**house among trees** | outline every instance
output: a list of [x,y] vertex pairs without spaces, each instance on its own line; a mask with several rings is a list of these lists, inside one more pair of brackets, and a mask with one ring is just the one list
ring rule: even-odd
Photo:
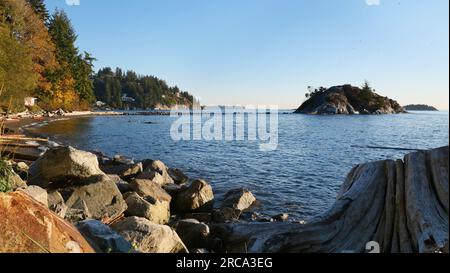
[[122,104],[124,108],[124,109],[129,110],[135,102],[136,100],[134,98],[130,97],[125,93],[122,97],[121,100],[122,100]]
[[125,93],[122,97],[122,102],[125,103],[134,103],[135,101],[135,99],[131,97],[128,97],[127,93],[126,95]]
[[106,103],[105,103],[101,101],[97,101],[95,104],[96,107],[100,108],[106,106]]
[[31,108],[35,106],[37,101],[37,98],[33,97],[26,97],[24,100],[24,106],[28,108]]

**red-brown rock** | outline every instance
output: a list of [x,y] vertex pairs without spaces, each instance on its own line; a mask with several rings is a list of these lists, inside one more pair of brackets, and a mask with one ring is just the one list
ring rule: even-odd
[[6,194],[0,192],[0,253],[94,253],[93,249],[78,231],[73,226],[62,219],[43,205],[33,199],[26,194],[18,191]]

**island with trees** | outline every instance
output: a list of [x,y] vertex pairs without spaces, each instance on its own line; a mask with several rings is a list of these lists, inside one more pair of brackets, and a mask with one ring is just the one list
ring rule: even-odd
[[427,105],[423,104],[410,104],[412,105],[408,105],[404,106],[405,110],[410,111],[438,111],[438,109],[432,106]]
[[397,102],[389,98],[378,95],[368,82],[366,81],[362,87],[357,87],[349,85],[334,86],[330,88],[321,87],[319,88],[315,88],[309,87],[309,91],[306,95],[307,100],[295,111],[295,113],[302,114],[316,114],[323,115],[346,114],[387,114],[404,113],[405,109]]

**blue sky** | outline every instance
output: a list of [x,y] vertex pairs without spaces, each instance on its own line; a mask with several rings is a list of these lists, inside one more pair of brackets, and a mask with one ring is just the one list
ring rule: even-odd
[[379,93],[397,100],[402,104],[423,103],[434,105],[441,109],[449,109],[449,21],[449,1],[445,0],[100,0],[80,0],[80,6],[68,6],[65,0],[46,0],[47,7],[52,11],[57,7],[67,11],[78,34],[78,46],[97,57],[96,69],[107,66],[134,70],[139,73],[155,75],[197,96],[206,104],[249,104],[278,105],[282,108],[296,108],[303,100],[308,86],[330,86],[348,83],[360,86],[366,78]]

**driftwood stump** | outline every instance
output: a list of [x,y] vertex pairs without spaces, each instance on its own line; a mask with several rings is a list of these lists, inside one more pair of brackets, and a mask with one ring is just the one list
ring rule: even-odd
[[223,252],[247,252],[254,253],[293,252],[335,253],[348,252],[364,252],[377,251],[377,245],[381,253],[406,253],[417,252],[424,253],[449,252],[449,146],[441,148],[422,152],[411,153],[405,156],[404,160],[387,160],[358,165],[352,169],[341,188],[335,203],[329,211],[305,225],[293,223],[256,223],[220,224],[212,227],[212,232],[223,240]]

